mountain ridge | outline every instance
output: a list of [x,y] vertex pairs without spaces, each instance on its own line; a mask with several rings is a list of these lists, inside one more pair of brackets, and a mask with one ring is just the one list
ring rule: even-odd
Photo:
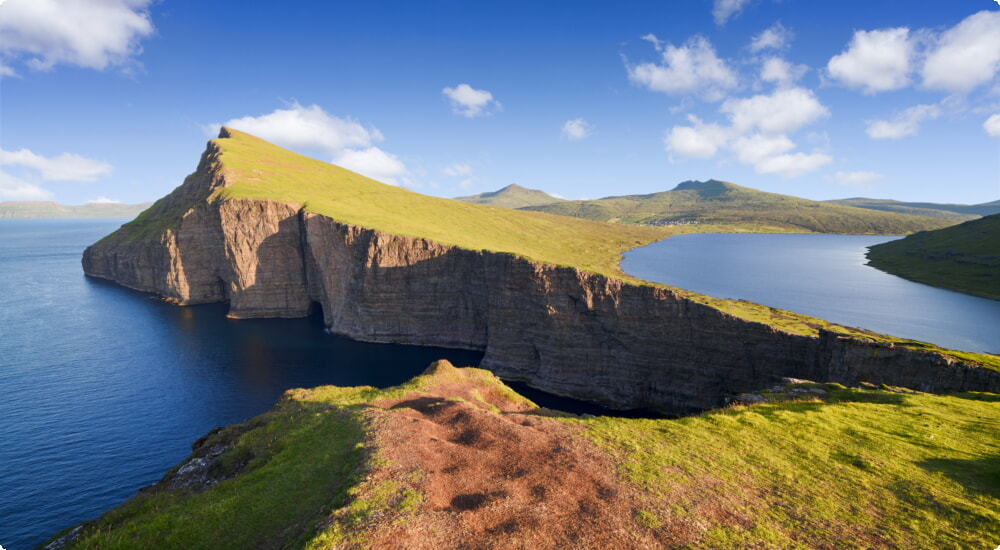
[[552,195],[540,190],[528,189],[516,184],[511,184],[496,191],[481,193],[469,196],[455,197],[454,200],[477,204],[483,204],[508,208],[521,208],[527,206],[535,206],[560,202],[566,200]]

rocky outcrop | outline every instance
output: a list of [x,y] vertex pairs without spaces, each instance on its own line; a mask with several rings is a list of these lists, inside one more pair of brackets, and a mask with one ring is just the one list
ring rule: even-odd
[[660,287],[636,285],[566,267],[547,265],[509,254],[469,250],[338,222],[292,205],[257,199],[216,200],[214,192],[226,184],[211,145],[197,171],[175,192],[150,209],[171,215],[167,228],[148,230],[155,218],[129,226],[85,250],[84,272],[186,304],[228,300],[233,318],[305,316],[314,302],[320,304],[329,330],[361,340],[484,350],[481,367],[552,393],[596,401],[617,408],[649,407],[672,413],[684,413],[720,405],[726,395],[752,391],[788,376],[853,385],[862,381],[908,387],[924,391],[1000,391],[1000,373],[939,355],[823,333],[818,339],[785,333],[763,324],[744,321]]

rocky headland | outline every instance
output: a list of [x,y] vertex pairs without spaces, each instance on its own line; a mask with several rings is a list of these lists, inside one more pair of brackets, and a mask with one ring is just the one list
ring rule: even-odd
[[232,317],[297,317],[319,304],[329,330],[360,340],[484,350],[481,366],[506,379],[525,382],[544,391],[594,401],[615,408],[652,408],[677,415],[719,406],[728,395],[752,391],[788,377],[855,385],[862,382],[900,386],[928,392],[999,391],[1000,373],[973,360],[858,335],[857,331],[823,329],[806,336],[741,318],[690,298],[687,293],[503,252],[457,246],[426,237],[338,219],[313,211],[308,201],[288,201],[277,188],[273,198],[239,196],[225,191],[243,180],[279,180],[296,170],[260,163],[265,170],[247,169],[258,156],[264,158],[277,147],[225,128],[218,139],[210,142],[197,170],[184,183],[133,222],[84,251],[84,272],[158,295],[182,305],[226,301]]

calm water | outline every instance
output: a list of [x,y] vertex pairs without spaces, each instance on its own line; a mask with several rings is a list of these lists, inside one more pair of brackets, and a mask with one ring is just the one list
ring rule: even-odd
[[457,365],[477,365],[482,355],[475,352],[361,343],[323,333],[322,319],[227,321],[223,304],[178,308],[107,282],[85,278],[79,265],[83,249],[119,226],[125,220],[0,220],[0,389],[4,397],[0,402],[0,545],[9,550],[31,548],[67,526],[93,518],[135,494],[140,487],[153,483],[190,453],[190,443],[215,426],[241,421],[268,410],[286,388],[331,384],[390,386],[404,381],[421,372],[432,360],[447,358]]
[[905,280],[865,265],[866,247],[897,238],[873,236],[825,235],[696,234],[674,237],[626,253],[622,265],[624,271],[634,276],[720,298],[743,299],[828,320],[840,324],[931,343],[952,349],[1000,354],[1000,301],[978,298]]

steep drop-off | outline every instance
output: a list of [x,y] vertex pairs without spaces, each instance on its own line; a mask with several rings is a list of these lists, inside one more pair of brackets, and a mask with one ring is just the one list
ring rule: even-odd
[[[341,221],[311,211],[311,206],[222,193],[237,180],[228,164],[248,161],[233,157],[229,144],[276,148],[244,134],[224,129],[219,140],[210,143],[195,174],[135,221],[84,251],[84,272],[184,304],[228,301],[233,318],[305,316],[313,302],[321,305],[329,329],[356,339],[485,350],[482,366],[508,379],[521,380],[551,393],[592,400],[617,408],[650,407],[677,414],[720,405],[727,394],[751,391],[786,376],[852,384],[862,381],[904,386],[925,391],[999,391],[1000,372],[939,354],[821,330],[817,337],[791,334],[761,323],[748,322],[663,287],[635,284],[571,267],[546,263],[516,254],[468,248]],[[253,172],[263,180],[270,176],[262,170]]]

